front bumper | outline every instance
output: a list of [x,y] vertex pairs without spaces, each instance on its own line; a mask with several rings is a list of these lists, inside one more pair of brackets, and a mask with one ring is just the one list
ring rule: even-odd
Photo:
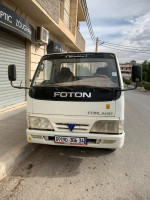
[[[84,133],[71,133],[51,131],[37,130],[26,129],[27,138],[28,142],[33,143],[45,144],[50,145],[60,145],[60,144],[55,143],[54,138],[55,136],[59,136],[78,137],[86,137],[87,139],[87,145],[83,147],[103,148],[108,148],[113,149],[122,148],[124,143],[125,136],[125,132],[122,132],[124,133],[118,135],[110,134],[102,134]],[[77,146],[79,145],[75,145],[61,144],[62,145],[69,146]],[[50,139],[44,139],[48,137]]]

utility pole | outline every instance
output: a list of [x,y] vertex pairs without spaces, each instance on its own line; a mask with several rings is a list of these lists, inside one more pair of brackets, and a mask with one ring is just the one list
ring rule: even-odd
[[95,52],[98,52],[98,36],[96,39],[96,45]]

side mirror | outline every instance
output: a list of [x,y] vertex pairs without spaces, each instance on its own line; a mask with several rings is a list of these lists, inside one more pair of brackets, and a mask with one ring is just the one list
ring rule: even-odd
[[138,83],[136,82],[141,82],[142,80],[142,67],[137,65],[136,65],[132,67],[132,81]]
[[11,81],[16,81],[16,66],[14,65],[9,65],[8,68],[8,79]]
[[10,83],[13,88],[22,89],[31,89],[28,87],[21,87],[21,85],[22,81],[21,80],[20,86],[14,86],[12,82],[12,81],[16,81],[16,66],[14,65],[9,65],[8,68],[8,79],[9,79],[11,83]]

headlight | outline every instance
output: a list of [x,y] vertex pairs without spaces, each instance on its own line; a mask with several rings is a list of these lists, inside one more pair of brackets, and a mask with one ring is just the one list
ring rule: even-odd
[[90,131],[92,133],[115,133],[119,134],[117,133],[122,133],[123,129],[123,123],[119,123],[121,122],[118,120],[98,120],[100,121],[96,121],[92,127]]
[[49,130],[53,130],[53,128],[49,120],[45,118],[41,117],[31,117],[30,115],[29,120],[29,127],[32,129],[40,129]]

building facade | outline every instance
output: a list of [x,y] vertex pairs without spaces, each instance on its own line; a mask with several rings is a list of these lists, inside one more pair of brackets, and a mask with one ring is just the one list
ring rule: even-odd
[[[86,20],[84,9],[81,0],[13,0],[0,0],[0,112],[12,106],[17,105],[26,101],[26,92],[23,90],[18,90],[11,87],[9,82],[7,73],[8,65],[12,64],[16,64],[17,74],[17,81],[13,84],[20,85],[21,80],[23,85],[29,86],[30,82],[29,80],[32,79],[35,70],[40,59],[44,54],[56,52],[81,52],[85,50],[85,41],[79,30],[79,23]],[[42,36],[45,41],[48,40],[48,42],[41,42],[41,39],[38,40],[38,33],[40,33],[40,38],[42,34]]]
[[134,61],[128,62],[130,63],[120,64],[120,65],[122,76],[123,78],[127,79],[131,79],[132,71],[132,66],[135,65],[136,65],[136,61],[132,60]]

